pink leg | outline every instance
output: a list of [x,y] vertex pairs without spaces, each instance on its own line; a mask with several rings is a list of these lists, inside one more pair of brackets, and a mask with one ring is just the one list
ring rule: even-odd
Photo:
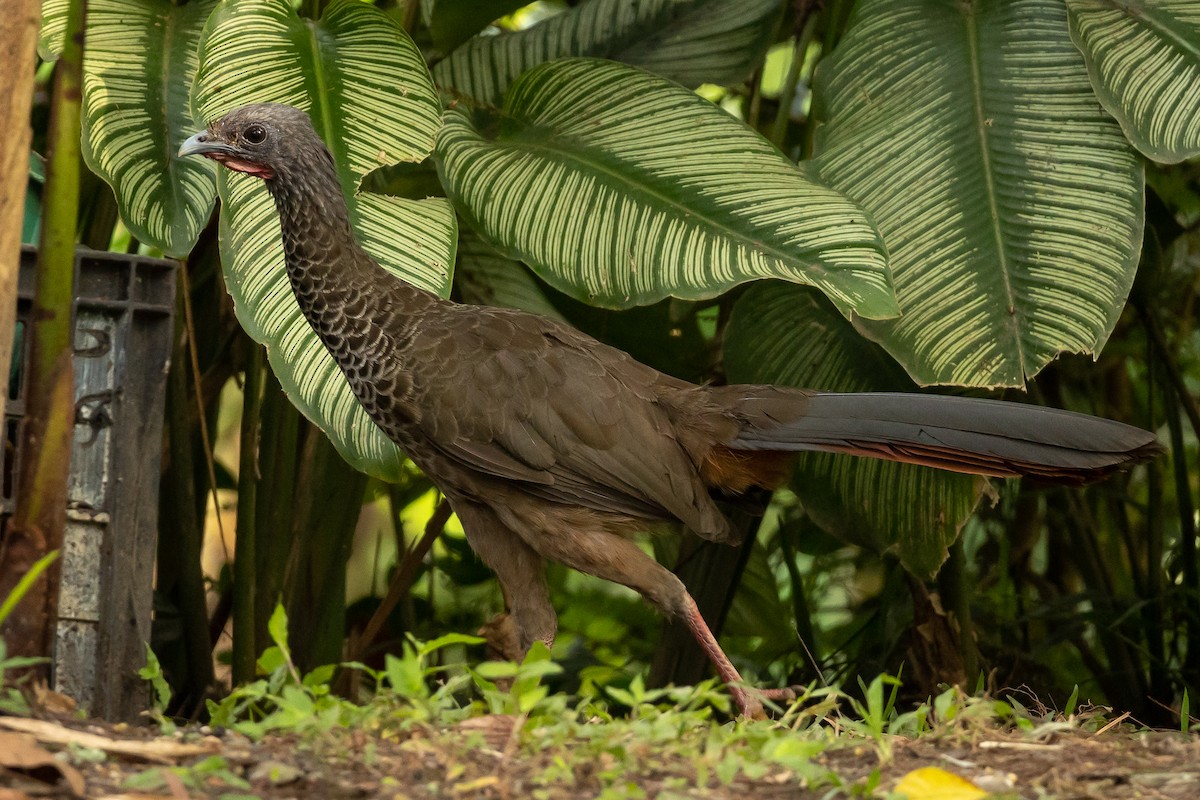
[[[761,702],[743,687],[741,676],[724,653],[701,615],[693,599],[688,595],[686,599],[686,608],[684,618],[691,632],[714,666],[718,675],[728,688],[741,716],[747,718],[765,718]],[[790,689],[754,689],[754,693],[773,700],[791,701],[795,699],[795,693]]]
[[[530,542],[542,556],[595,576],[628,586],[641,594],[664,613],[683,619],[714,666],[720,679],[727,684],[740,716],[751,718],[765,717],[761,702],[741,685],[742,678],[726,656],[700,614],[694,601],[676,576],[645,553],[633,542],[619,535],[606,532],[575,529],[566,537],[544,536]],[[762,694],[769,697],[789,698],[789,690],[774,690]]]

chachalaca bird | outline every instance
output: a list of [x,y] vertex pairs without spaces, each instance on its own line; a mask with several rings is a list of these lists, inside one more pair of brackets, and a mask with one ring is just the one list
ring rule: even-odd
[[552,643],[557,624],[543,575],[546,559],[625,585],[640,593],[663,613],[684,620],[731,691],[741,715],[761,715],[761,703],[741,682],[682,583],[629,538],[661,521],[679,522],[708,540],[732,543],[736,535],[712,498],[782,484],[796,451],[842,452],[990,476],[1026,476],[1067,483],[1087,483],[1158,452],[1153,434],[1124,424],[1080,414],[993,400],[901,393],[838,394],[762,385],[700,386],[663,374],[559,322],[518,310],[456,304],[405,282],[382,269],[356,242],[332,157],[303,111],[277,104],[258,104],[233,110],[182,144],[179,155],[199,154],[263,180],[279,212],[287,272],[301,309],[372,419],[443,492],[461,521],[470,545],[498,576],[508,604],[506,623],[520,654],[537,640]]

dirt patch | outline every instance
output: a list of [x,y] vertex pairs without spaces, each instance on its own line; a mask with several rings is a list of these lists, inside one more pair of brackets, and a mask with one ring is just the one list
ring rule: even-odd
[[731,800],[824,797],[833,789],[855,787],[859,796],[882,796],[910,771],[933,766],[966,778],[985,791],[1013,798],[1168,798],[1182,800],[1200,797],[1200,737],[1167,732],[1140,732],[1125,728],[1089,734],[1078,730],[1030,735],[1000,730],[915,739],[796,741],[792,760],[779,754],[779,736],[772,739],[773,757],[759,761],[741,755],[737,764],[705,744],[704,731],[670,747],[631,735],[605,741],[605,751],[597,752],[586,725],[567,735],[521,726],[513,716],[478,717],[453,727],[421,729],[383,738],[361,730],[334,730],[320,737],[269,736],[256,743],[236,734],[213,735],[199,730],[161,738],[155,729],[58,720],[30,728],[20,719],[6,736],[20,736],[23,761],[0,752],[0,800],[41,797],[136,798],[392,798],[537,798],[705,797]]

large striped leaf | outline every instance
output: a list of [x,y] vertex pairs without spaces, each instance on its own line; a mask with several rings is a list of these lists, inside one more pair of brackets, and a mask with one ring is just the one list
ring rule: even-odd
[[[446,294],[454,258],[456,225],[452,209],[442,198],[419,201],[353,192],[363,174],[383,164],[424,158],[430,152],[440,119],[440,107],[420,55],[405,33],[378,9],[352,0],[333,0],[319,21],[300,20],[286,0],[226,0],[211,17],[201,44],[199,70],[191,99],[196,117],[210,120],[239,105],[269,101],[288,103],[308,110],[334,155],[350,205],[352,223],[362,244],[387,268],[410,282]],[[303,318],[293,296],[284,267],[278,219],[272,202],[260,180],[222,170],[217,184],[222,201],[221,248],[226,279],[240,321],[253,338],[266,345],[272,367],[294,404],[328,434],[340,453],[355,467],[388,480],[400,477],[403,456],[364,413],[335,364]]]
[[565,321],[562,316],[542,291],[542,286],[522,263],[504,257],[472,231],[464,229],[459,236],[455,274],[455,284],[464,302],[476,304],[514,308]]
[[41,7],[41,21],[39,30],[38,49],[39,56],[46,61],[53,61],[57,59],[63,47],[67,20],[67,15],[69,0],[42,0]]
[[216,166],[206,159],[175,159],[179,145],[196,127],[188,107],[188,92],[197,67],[196,48],[205,23],[217,0],[197,0],[178,6],[167,0],[89,0],[83,78],[82,146],[86,165],[113,187],[122,220],[136,238],[176,257],[188,254],[210,215],[216,196],[212,177]]
[[[985,484],[984,479],[905,464],[833,454],[803,454],[798,458],[792,485],[808,514],[825,530],[843,540],[897,556],[907,569],[921,576],[935,573],[977,504]],[[810,288],[767,281],[751,288],[737,301],[724,339],[725,365],[731,381],[760,382],[836,391],[911,391],[915,388],[896,363],[875,345],[863,339],[854,328]]]
[[1192,0],[1067,0],[1071,36],[1084,55],[1094,88],[1103,106],[1119,121],[1126,135],[1143,154],[1159,162],[1174,163],[1200,155],[1200,4]]
[[972,4],[940,0],[864,0],[857,5],[845,38],[817,75],[817,93],[828,105],[828,121],[816,163],[822,176],[870,210],[886,241],[902,315],[897,321],[861,323],[921,383],[1018,387],[1061,352],[1097,352],[1112,330],[1133,280],[1143,225],[1141,164],[1116,124],[1096,103],[1081,55],[1069,40],[1064,7],[1056,0],[981,0]]
[[779,0],[588,0],[527,30],[498,36],[476,37],[434,67],[435,81],[484,103],[499,103],[507,86],[524,71],[543,62],[570,56],[590,56],[615,60],[639,66],[691,87],[706,83],[729,84],[743,80],[759,63],[771,40],[782,4]]
[[819,182],[807,168],[795,166],[752,130],[693,93],[639,69],[599,60],[569,59],[533,68],[510,87],[498,128],[481,133],[466,110],[450,110],[436,152],[443,183],[462,214],[495,246],[528,264],[553,286],[590,303],[616,308],[652,303],[667,296],[696,299],[712,297],[739,283],[769,276],[818,286],[845,312],[876,318],[894,315],[896,308],[881,242],[861,208]]

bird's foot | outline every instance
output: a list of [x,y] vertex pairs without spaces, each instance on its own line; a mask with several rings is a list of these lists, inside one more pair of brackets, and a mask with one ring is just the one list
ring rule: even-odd
[[479,629],[478,634],[485,639],[488,659],[521,662],[525,656],[526,648],[521,646],[521,638],[516,621],[509,613],[502,613],[495,616]]
[[730,684],[728,687],[732,698],[738,710],[738,717],[746,719],[766,719],[766,715],[761,701],[754,695],[753,691],[741,686]]
[[799,696],[796,687],[784,687],[782,688],[759,689],[756,691],[766,699],[779,703],[790,703],[796,700]]
[[749,719],[765,719],[767,715],[763,706],[763,700],[783,704],[788,704],[796,700],[799,695],[795,689],[791,687],[762,689],[735,684],[729,684],[728,688],[738,710],[739,716]]

